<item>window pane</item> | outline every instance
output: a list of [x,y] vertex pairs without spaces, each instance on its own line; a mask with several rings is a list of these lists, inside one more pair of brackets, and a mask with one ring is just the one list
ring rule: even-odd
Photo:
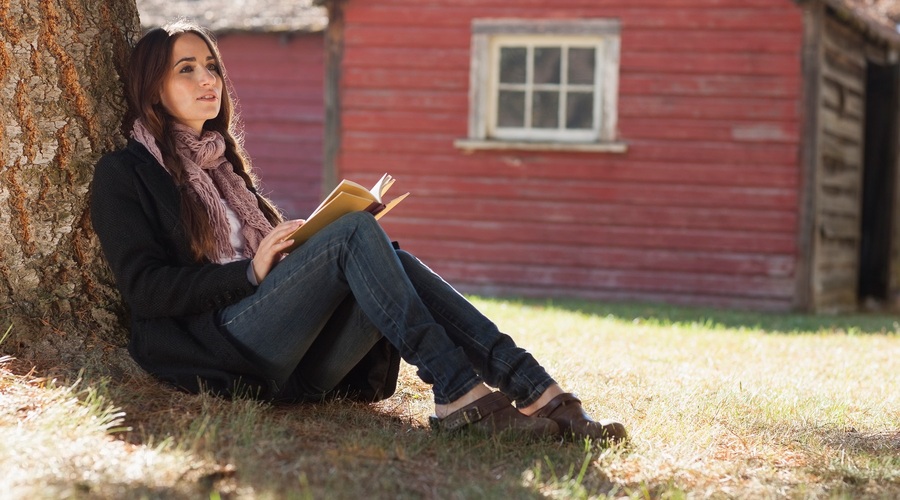
[[532,107],[532,128],[557,128],[559,121],[559,93],[555,92],[539,91],[533,92]]
[[534,84],[556,84],[560,83],[561,67],[561,49],[557,47],[536,47],[534,50]]
[[570,48],[568,56],[568,82],[571,84],[594,84],[595,72],[595,48]]
[[523,47],[502,47],[500,50],[500,83],[526,83],[526,65],[527,49]]
[[524,122],[525,108],[525,92],[519,91],[500,91],[498,101],[498,127],[510,127],[523,128],[525,124]]
[[593,129],[594,104],[593,93],[583,92],[569,92],[567,95],[566,129]]

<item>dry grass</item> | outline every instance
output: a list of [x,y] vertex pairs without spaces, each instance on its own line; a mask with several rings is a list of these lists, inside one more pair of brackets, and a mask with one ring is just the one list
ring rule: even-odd
[[55,381],[38,378],[31,373],[16,376],[11,370],[12,359],[0,357],[0,483],[5,498],[59,498],[86,495],[98,484],[106,497],[147,496],[183,487],[186,483],[178,484],[194,464],[193,458],[169,447],[135,445],[109,437],[121,430],[124,414],[109,404],[100,394],[103,390],[77,383],[70,386],[60,386]]
[[475,299],[476,305],[537,355],[564,386],[580,395],[593,415],[623,419],[634,439],[627,448],[601,450],[577,444],[537,443],[433,435],[426,426],[432,407],[428,390],[405,365],[397,394],[385,402],[368,406],[344,402],[278,407],[247,401],[228,401],[174,392],[138,372],[112,383],[101,366],[87,367],[80,383],[55,384],[24,371],[23,361],[0,361],[0,489],[13,498],[91,497],[198,498],[703,498],[900,498],[900,338],[897,324],[888,316],[816,317],[722,312],[676,308],[578,303],[528,303]]

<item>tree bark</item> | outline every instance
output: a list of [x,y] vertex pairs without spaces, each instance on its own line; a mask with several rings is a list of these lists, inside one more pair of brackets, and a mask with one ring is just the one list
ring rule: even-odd
[[0,0],[0,195],[0,337],[12,325],[10,337],[0,347],[0,352],[29,352],[40,347],[61,353],[99,345],[121,345],[124,339],[123,307],[90,225],[88,191],[95,163],[102,154],[125,144],[121,126],[125,106],[119,74],[140,31],[135,0]]

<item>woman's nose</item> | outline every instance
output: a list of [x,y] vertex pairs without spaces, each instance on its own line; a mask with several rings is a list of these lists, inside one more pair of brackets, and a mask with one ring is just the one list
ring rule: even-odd
[[213,71],[205,68],[199,72],[200,76],[200,83],[203,85],[209,85],[214,84],[217,78],[217,74]]

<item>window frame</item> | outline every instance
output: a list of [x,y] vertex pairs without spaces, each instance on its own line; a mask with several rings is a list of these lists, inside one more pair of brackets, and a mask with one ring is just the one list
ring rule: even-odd
[[[455,141],[455,145],[462,149],[515,149],[625,152],[628,146],[617,140],[619,58],[621,25],[618,19],[542,20],[502,19],[474,19],[472,25],[470,73],[468,138]],[[501,46],[515,45],[522,46],[595,46],[597,80],[594,87],[594,129],[584,133],[584,129],[549,129],[503,128],[495,127],[497,110],[499,50]]]

